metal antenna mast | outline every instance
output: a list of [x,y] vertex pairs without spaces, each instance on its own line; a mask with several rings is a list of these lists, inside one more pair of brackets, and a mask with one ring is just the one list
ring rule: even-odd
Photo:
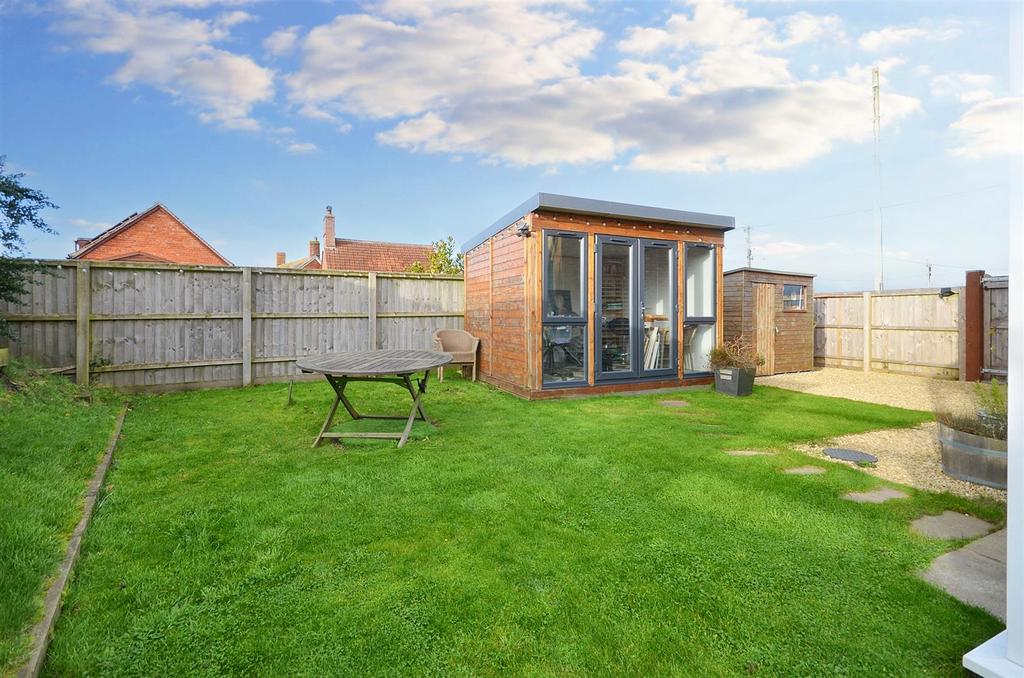
[[881,202],[880,142],[880,82],[879,69],[876,65],[872,70],[873,116],[874,158],[875,188],[874,215],[877,240],[877,254],[875,284],[876,291],[884,290],[883,259],[883,231]]
[[751,238],[751,226],[747,225],[745,228],[747,253],[746,255],[747,261],[747,266],[748,268],[752,267],[752,259],[753,261]]

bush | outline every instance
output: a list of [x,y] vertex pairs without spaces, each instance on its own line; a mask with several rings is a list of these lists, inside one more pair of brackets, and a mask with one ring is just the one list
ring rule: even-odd
[[755,369],[764,364],[765,360],[754,347],[739,339],[727,341],[711,350],[708,355],[709,366],[713,370],[724,368]]

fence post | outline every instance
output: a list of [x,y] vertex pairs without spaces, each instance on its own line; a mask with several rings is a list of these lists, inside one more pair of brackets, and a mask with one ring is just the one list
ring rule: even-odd
[[866,290],[863,295],[863,372],[871,372],[872,352],[871,346],[872,330],[872,293]]
[[376,272],[368,272],[368,350],[377,350],[377,276]]
[[252,304],[253,300],[252,287],[252,269],[244,266],[241,271],[242,278],[241,283],[242,337],[242,386],[248,386],[253,383],[252,372]]
[[969,381],[977,381],[981,380],[983,337],[984,333],[983,320],[983,295],[982,280],[984,276],[984,271],[967,271],[964,292],[965,301],[964,322],[964,343],[965,347],[964,362],[964,380]]
[[76,382],[80,385],[88,385],[90,376],[90,345],[91,341],[90,326],[91,304],[91,269],[87,261],[81,260],[77,262],[76,279]]

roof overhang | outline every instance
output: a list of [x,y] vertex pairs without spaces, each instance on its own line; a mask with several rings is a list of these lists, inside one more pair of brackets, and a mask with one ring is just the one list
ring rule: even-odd
[[538,193],[496,221],[489,227],[466,242],[461,250],[465,253],[478,246],[505,228],[531,213],[542,210],[621,219],[629,219],[683,226],[692,226],[725,232],[735,228],[735,217],[591,199],[547,193]]
[[740,267],[729,271],[725,271],[723,275],[729,275],[737,273],[746,272],[788,276],[813,278],[818,274],[816,274],[787,271],[750,267]]

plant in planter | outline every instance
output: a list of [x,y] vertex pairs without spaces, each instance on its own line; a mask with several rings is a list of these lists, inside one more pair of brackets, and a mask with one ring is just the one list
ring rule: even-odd
[[993,381],[987,388],[979,384],[975,385],[979,407],[973,415],[958,414],[943,412],[937,413],[939,443],[943,470],[946,474],[959,479],[1000,489],[1006,489],[1007,469],[1007,407],[1005,386]]
[[709,366],[715,373],[715,385],[718,392],[734,396],[744,396],[751,395],[757,367],[764,364],[764,359],[752,346],[739,339],[727,341],[711,350],[708,355]]

